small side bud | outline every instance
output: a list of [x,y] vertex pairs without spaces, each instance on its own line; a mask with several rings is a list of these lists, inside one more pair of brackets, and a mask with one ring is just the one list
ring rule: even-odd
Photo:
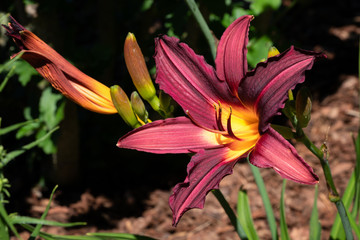
[[298,120],[298,126],[302,128],[305,128],[308,124],[311,118],[311,111],[312,107],[311,94],[309,90],[307,88],[303,87],[298,92],[296,97],[296,101],[295,105],[296,107],[296,116]]
[[130,102],[126,94],[119,85],[115,85],[111,87],[110,88],[110,92],[113,103],[115,107],[119,114],[128,125],[134,128],[140,127],[141,125],[138,121],[135,115]]
[[146,110],[144,103],[139,95],[135,90],[134,92],[132,92],[130,100],[132,107],[137,116],[145,123],[147,123],[148,119],[148,113]]
[[272,48],[271,46],[268,52],[268,58],[276,56],[280,54],[280,53],[276,47],[272,46]]
[[127,68],[135,86],[142,98],[149,102],[153,109],[157,111],[159,110],[160,103],[158,98],[156,95],[156,91],[145,63],[144,57],[133,33],[128,33],[125,41],[124,48],[124,56]]

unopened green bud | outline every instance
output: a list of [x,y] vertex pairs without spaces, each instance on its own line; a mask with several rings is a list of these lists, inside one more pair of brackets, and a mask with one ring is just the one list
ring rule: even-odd
[[157,111],[159,110],[160,103],[158,98],[156,95],[156,91],[145,63],[144,57],[133,33],[128,33],[125,41],[124,48],[124,56],[127,68],[130,74],[132,79],[135,86],[142,98],[149,102],[153,109]]
[[141,120],[145,123],[147,123],[148,117],[148,113],[146,110],[144,103],[139,95],[135,90],[134,92],[132,92],[130,100],[131,102],[132,107],[134,111]]
[[110,88],[111,97],[114,105],[119,114],[128,125],[134,128],[140,127],[141,125],[138,121],[135,115],[130,102],[125,92],[124,92],[120,86],[116,85],[115,85]]
[[163,91],[161,90],[159,95],[160,103],[160,107],[165,117],[171,117],[174,110],[174,106],[170,104],[172,103],[171,102],[172,98],[167,94]]
[[298,92],[296,97],[296,101],[295,105],[296,109],[296,115],[298,122],[298,126],[301,128],[305,128],[308,124],[311,118],[311,111],[312,107],[311,94],[309,90],[307,88],[303,87]]

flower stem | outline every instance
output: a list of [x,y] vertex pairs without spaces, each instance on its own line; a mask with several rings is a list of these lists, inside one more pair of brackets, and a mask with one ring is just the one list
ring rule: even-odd
[[201,29],[209,45],[213,57],[215,60],[216,54],[216,46],[215,39],[204,18],[199,10],[199,9],[195,1],[193,0],[186,0],[186,2],[189,8],[193,14]]
[[328,160],[327,161],[326,145],[323,151],[316,147],[309,139],[300,127],[297,130],[297,136],[298,134],[297,140],[302,142],[320,161],[324,174],[329,192],[329,197],[328,195],[330,201],[335,203],[343,225],[347,240],[352,240],[353,238],[351,226],[343,203],[336,189],[332,176]]
[[219,189],[213,189],[212,192],[215,196],[225,211],[228,216],[229,220],[230,218],[231,223],[234,227],[240,238],[241,239],[248,239],[245,232],[237,218],[234,212],[227,201],[226,200],[222,193]]

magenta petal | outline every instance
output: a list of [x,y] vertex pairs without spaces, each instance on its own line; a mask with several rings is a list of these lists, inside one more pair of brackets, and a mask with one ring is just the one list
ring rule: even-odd
[[192,117],[200,124],[209,128],[216,128],[216,124],[214,108],[214,104],[218,104],[219,99],[221,102],[239,101],[232,97],[229,91],[227,84],[218,79],[212,66],[208,65],[202,56],[196,55],[193,50],[183,43],[179,43],[178,39],[173,37],[163,36],[156,40],[156,51],[155,58],[157,70],[156,82],[159,84],[160,88],[168,94],[182,107],[184,111],[188,110]]
[[292,180],[299,183],[308,184],[314,184],[318,183],[319,178],[313,171],[311,167],[298,155],[295,148],[278,133],[273,129],[270,126],[267,131],[260,138],[251,154],[250,158],[250,162],[254,165],[261,168],[273,168],[277,172],[284,178]]
[[179,117],[177,118],[169,118],[165,120],[158,120],[135,129],[119,139],[117,146],[121,148],[136,149],[136,150],[154,153],[186,153],[197,152],[205,148],[218,148],[222,146],[217,143],[215,134],[204,130],[194,125],[187,117]]
[[237,158],[233,159],[227,159],[227,154],[230,150],[225,147],[218,149],[214,149],[202,151],[193,156],[187,168],[188,175],[183,183],[179,183],[174,187],[173,192],[169,199],[169,203],[173,213],[173,225],[176,226],[183,214],[187,211],[193,208],[203,208],[206,196],[209,191],[213,189],[218,189],[220,182],[224,176],[231,174],[233,168],[236,163]]
[[247,53],[248,33],[250,22],[253,18],[253,16],[247,15],[236,19],[225,31],[221,38],[218,46],[216,60],[215,59],[216,66],[216,70],[218,77],[222,80],[226,80],[230,88],[231,92],[236,96],[239,83],[245,75],[248,69],[246,57]]
[[284,107],[284,102],[287,98],[288,92],[289,89],[293,89],[297,84],[303,82],[305,78],[305,71],[311,69],[316,58],[323,57],[323,54],[302,50],[291,47],[291,48],[277,57],[269,58],[268,62],[263,63],[259,63],[254,71],[248,73],[245,79],[240,83],[239,90],[239,95],[242,101],[247,105],[254,106],[259,115],[260,120],[259,127],[259,131],[262,133],[266,131],[269,126],[269,122],[274,115],[280,114],[278,110]]

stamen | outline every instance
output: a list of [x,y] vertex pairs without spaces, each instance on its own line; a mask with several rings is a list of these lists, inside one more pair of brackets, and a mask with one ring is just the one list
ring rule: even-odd
[[186,113],[192,122],[197,126],[201,128],[210,132],[216,133],[224,135],[224,134],[228,134],[227,133],[226,131],[221,131],[213,129],[208,128],[199,124],[191,115],[187,109],[186,112]]
[[227,121],[227,129],[229,136],[237,140],[242,141],[242,139],[238,138],[234,133],[231,126],[231,123],[232,109],[230,105],[230,110],[229,117]]
[[226,131],[226,130],[223,125],[222,122],[222,108],[221,103],[222,102],[218,101],[219,109],[219,111],[215,113],[216,115],[216,119],[217,125],[220,131]]

